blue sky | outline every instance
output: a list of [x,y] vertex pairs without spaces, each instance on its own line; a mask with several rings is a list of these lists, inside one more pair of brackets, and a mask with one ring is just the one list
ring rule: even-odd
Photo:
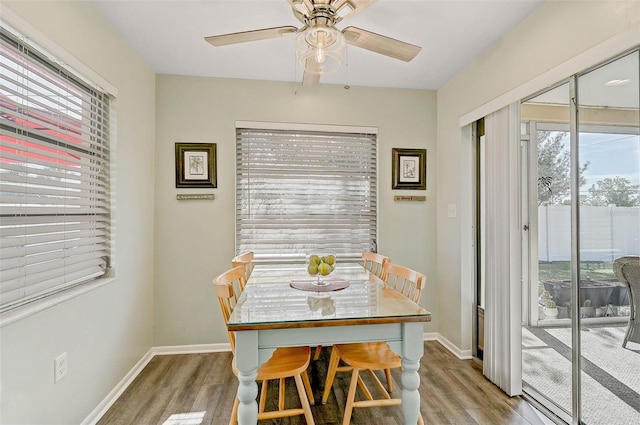
[[[640,184],[640,136],[631,134],[580,133],[580,163],[591,162],[585,174],[588,184],[581,189],[587,190],[595,183],[606,178],[619,176],[627,179],[633,184]],[[562,141],[569,147],[569,135]]]

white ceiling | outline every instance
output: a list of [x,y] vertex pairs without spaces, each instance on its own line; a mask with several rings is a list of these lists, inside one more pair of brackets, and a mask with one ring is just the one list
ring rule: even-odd
[[[287,25],[302,26],[294,16],[287,0],[93,0],[97,8],[143,58],[156,73],[216,77],[301,82],[303,71],[294,58],[294,36],[219,47],[214,47],[203,40],[205,36]],[[407,63],[358,48],[349,46],[343,67],[334,74],[322,77],[321,83],[345,85],[423,89],[438,89],[540,6],[545,0],[443,0],[380,0],[360,13],[339,23],[338,29],[354,26],[421,46],[422,50],[414,60]]]

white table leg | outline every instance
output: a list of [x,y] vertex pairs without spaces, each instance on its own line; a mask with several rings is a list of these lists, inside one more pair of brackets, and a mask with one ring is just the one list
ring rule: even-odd
[[403,330],[402,347],[402,368],[401,382],[403,387],[402,394],[402,405],[403,413],[406,425],[412,425],[417,424],[420,411],[420,395],[418,390],[420,383],[420,379],[418,371],[424,350],[422,333],[423,327],[423,323],[406,323],[402,325]]
[[240,402],[238,408],[238,425],[252,425],[257,424],[258,408],[256,400],[258,393],[258,387],[256,382],[258,366],[258,331],[242,331],[236,333],[236,348],[235,358],[238,375],[239,385],[237,395]]

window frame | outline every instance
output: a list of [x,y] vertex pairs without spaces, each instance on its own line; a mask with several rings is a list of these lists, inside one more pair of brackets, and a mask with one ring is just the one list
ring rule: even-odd
[[[337,250],[320,246],[316,248],[308,248],[321,251],[325,253],[335,253],[344,260],[350,260],[355,261],[361,259],[361,251],[366,250],[377,251],[378,229],[379,158],[378,149],[378,127],[335,125],[263,122],[237,121],[235,126],[237,139],[236,146],[236,178],[235,187],[236,207],[235,211],[236,239],[235,246],[236,254],[251,248],[247,245],[242,243],[239,231],[240,222],[239,211],[239,182],[241,170],[238,169],[240,165],[239,150],[239,131],[243,131],[288,132],[292,135],[299,133],[310,133],[332,135],[352,135],[356,137],[370,138],[373,143],[372,147],[367,148],[372,150],[374,170],[372,170],[372,184],[369,193],[373,196],[368,198],[368,202],[372,202],[373,206],[368,208],[373,217],[370,230],[373,230],[373,235],[369,242],[356,252],[351,252],[347,254],[342,254]],[[290,253],[283,255],[267,255],[258,251],[255,255],[255,263],[279,262],[304,262],[309,252],[298,252],[294,254]]]
[[109,256],[108,267],[103,275],[46,295],[42,297],[33,299],[26,303],[0,313],[0,328],[73,298],[98,288],[115,280],[115,242],[113,237],[115,194],[115,158],[116,142],[115,131],[116,127],[115,114],[118,91],[114,86],[95,72],[83,62],[41,33],[25,20],[10,9],[3,9],[3,15],[0,23],[4,30],[19,39],[20,43],[27,46],[31,51],[37,51],[40,56],[62,69],[80,83],[100,92],[109,99],[109,106],[107,110],[109,118],[106,130],[110,133],[108,144],[109,154],[106,158],[109,162],[107,183],[110,188],[105,192],[108,199],[107,228]]

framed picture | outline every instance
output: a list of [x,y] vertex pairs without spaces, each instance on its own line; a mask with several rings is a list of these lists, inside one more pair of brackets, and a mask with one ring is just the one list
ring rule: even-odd
[[176,188],[217,188],[216,165],[216,144],[200,143],[175,143],[175,150],[176,172]]
[[392,189],[426,190],[426,149],[414,149],[392,148]]

